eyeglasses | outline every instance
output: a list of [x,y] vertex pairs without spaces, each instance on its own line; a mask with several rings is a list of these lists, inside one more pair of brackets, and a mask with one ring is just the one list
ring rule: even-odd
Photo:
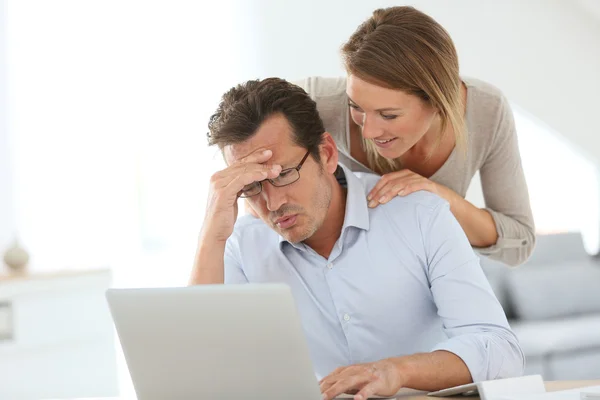
[[252,197],[261,193],[263,182],[267,181],[276,187],[281,187],[289,185],[299,180],[300,176],[300,170],[310,153],[309,149],[300,162],[297,167],[291,168],[283,169],[277,177],[273,179],[267,179],[247,185],[238,193],[239,197],[244,198]]

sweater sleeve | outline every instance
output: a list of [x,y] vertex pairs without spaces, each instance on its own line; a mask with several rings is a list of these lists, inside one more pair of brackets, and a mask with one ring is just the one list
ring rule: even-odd
[[481,184],[485,202],[485,208],[491,215],[495,223],[498,236],[496,244],[486,248],[477,248],[478,253],[511,266],[516,266],[525,262],[531,254],[535,245],[535,228],[528,191],[520,156],[517,137],[513,115],[507,100],[503,96],[502,99],[492,145],[480,170]]

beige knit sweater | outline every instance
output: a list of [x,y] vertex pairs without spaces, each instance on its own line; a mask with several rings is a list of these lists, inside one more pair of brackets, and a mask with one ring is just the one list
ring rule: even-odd
[[[468,133],[468,146],[466,158],[461,155],[459,149],[453,151],[446,162],[430,179],[449,188],[464,197],[475,173],[479,170],[486,209],[493,216],[498,234],[498,242],[490,247],[476,249],[479,253],[512,266],[521,264],[530,256],[535,243],[534,224],[527,187],[522,167],[512,112],[506,99],[498,89],[491,85],[482,81],[470,78],[462,78],[467,87],[466,122]],[[310,77],[294,83],[304,88],[315,101],[327,131],[335,138],[340,154],[340,161],[354,171],[373,172],[350,155],[349,112],[345,78]]]

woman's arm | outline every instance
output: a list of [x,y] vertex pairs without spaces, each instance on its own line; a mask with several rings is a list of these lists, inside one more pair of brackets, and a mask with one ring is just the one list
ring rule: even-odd
[[471,245],[476,248],[486,248],[495,245],[498,239],[498,235],[495,222],[489,211],[478,208],[452,190],[444,186],[438,184],[438,194],[449,202],[451,211],[463,229]]
[[516,266],[525,262],[531,254],[535,245],[535,226],[532,213],[527,185],[521,161],[513,115],[507,100],[503,97],[494,139],[480,171],[482,189],[486,206],[485,210],[493,219],[498,238],[494,245],[476,249],[478,252],[488,257],[512,266]]
[[487,153],[480,171],[481,182],[486,208],[481,210],[447,187],[437,185],[438,194],[446,199],[450,204],[452,212],[465,232],[471,244],[481,254],[511,266],[516,266],[525,262],[532,253],[535,243],[535,230],[527,186],[521,161],[513,115],[507,100],[502,98],[491,146],[487,149],[480,149]]

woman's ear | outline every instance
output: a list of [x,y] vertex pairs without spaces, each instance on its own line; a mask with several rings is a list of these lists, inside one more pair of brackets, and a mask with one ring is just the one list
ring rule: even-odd
[[331,135],[327,131],[323,135],[323,140],[320,146],[320,150],[321,162],[324,168],[328,173],[332,174],[336,171],[338,164],[339,156],[337,146],[334,140]]

